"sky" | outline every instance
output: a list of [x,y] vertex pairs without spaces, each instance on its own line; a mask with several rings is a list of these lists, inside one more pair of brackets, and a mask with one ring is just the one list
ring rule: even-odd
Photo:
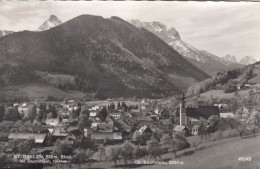
[[18,1],[8,1],[0,0],[0,30],[11,30],[15,31],[28,30],[37,30],[39,26],[53,14],[59,18],[64,22],[82,14],[87,14],[103,16],[104,18],[108,18],[112,16],[118,16],[125,20],[136,19],[147,22],[154,21],[158,21],[163,23],[170,27],[174,27],[179,32],[181,39],[198,49],[208,51],[220,57],[222,57],[228,54],[236,56],[238,60],[245,56],[251,56],[260,61],[260,2],[198,2],[142,1]]

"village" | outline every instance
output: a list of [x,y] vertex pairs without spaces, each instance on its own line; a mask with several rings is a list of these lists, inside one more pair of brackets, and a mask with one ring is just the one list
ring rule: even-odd
[[[147,152],[139,156],[141,158],[146,155],[156,158],[172,149],[176,152],[190,147],[197,147],[204,139],[208,142],[221,138],[225,131],[231,131],[229,135],[242,137],[247,134],[255,134],[258,132],[259,116],[257,110],[247,107],[242,107],[238,113],[230,112],[227,104],[197,105],[187,105],[184,93],[179,100],[178,106],[171,108],[160,105],[157,100],[149,100],[143,99],[138,102],[119,101],[108,99],[99,104],[84,102],[78,102],[74,100],[66,100],[62,102],[51,102],[35,103],[31,102],[21,103],[15,103],[10,107],[1,106],[1,110],[5,110],[5,115],[1,124],[1,150],[8,155],[17,154],[34,154],[57,155],[60,157],[66,155],[71,155],[71,159],[83,152],[91,151],[91,155],[89,155],[86,162],[92,158],[98,153],[105,154],[97,156],[105,156],[106,152],[106,147],[115,146],[114,148],[128,144],[139,147],[147,147]],[[155,142],[160,145],[160,149],[148,150],[150,145],[154,146]],[[175,137],[179,143],[172,147],[166,146],[172,144]],[[199,137],[200,141],[192,139],[196,136]],[[107,154],[117,150],[110,149]],[[116,166],[116,159],[113,160]]]

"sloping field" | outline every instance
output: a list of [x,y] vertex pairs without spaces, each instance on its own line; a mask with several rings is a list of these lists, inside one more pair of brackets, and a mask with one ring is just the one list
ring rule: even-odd
[[[181,169],[256,169],[260,167],[260,135],[255,137],[245,138],[242,139],[237,137],[235,138],[227,139],[211,143],[213,146],[206,148],[197,151],[191,155],[178,158],[172,158],[172,161],[177,161],[184,163],[181,165],[174,164],[170,165],[161,165],[143,166],[140,168],[153,168],[170,169],[174,168]],[[240,161],[238,157],[251,157],[251,161]],[[174,157],[174,155],[171,156]]]
[[5,87],[5,88],[0,90],[0,96],[2,96],[6,98],[6,99],[21,96],[26,96],[31,99],[34,100],[41,100],[45,99],[48,95],[51,96],[53,96],[57,98],[66,98],[64,97],[73,98],[81,98],[85,95],[83,93],[76,91],[72,91],[66,92],[49,85],[32,83],[30,84],[15,86],[11,86]]
[[[211,98],[212,95],[215,99],[217,97],[221,99],[223,98],[230,99],[234,97],[234,92],[230,93],[224,93],[224,91],[222,90],[212,90],[208,91],[204,93],[200,94],[203,98],[203,96],[207,98]],[[250,94],[247,93],[252,89],[248,89],[246,90],[240,90],[239,89],[238,94],[244,97],[246,97]]]

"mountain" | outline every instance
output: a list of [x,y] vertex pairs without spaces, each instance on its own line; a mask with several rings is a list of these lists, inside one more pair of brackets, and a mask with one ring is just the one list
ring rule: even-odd
[[64,74],[73,75],[77,81],[75,88],[90,92],[96,92],[96,97],[102,98],[117,97],[134,97],[148,97],[152,98],[159,97],[168,96],[183,92],[193,83],[200,81],[209,77],[208,75],[191,64],[172,48],[159,38],[145,29],[140,29],[117,17],[113,17],[106,19],[99,16],[85,15],[81,15],[60,25],[46,31],[34,32],[26,31],[18,32],[0,39],[0,62],[7,64],[22,63],[35,71],[50,72]]
[[250,56],[246,56],[242,58],[239,62],[240,64],[247,65],[253,64],[257,62],[258,61],[254,58]]
[[243,66],[235,63],[228,63],[223,59],[216,56],[208,52],[203,50],[199,50],[194,47],[183,41],[182,40],[177,30],[173,27],[169,28],[165,25],[159,22],[142,22],[138,20],[130,20],[129,22],[139,28],[144,28],[150,31],[156,35],[164,41],[175,49],[178,53],[184,57],[194,65],[204,71],[211,75],[212,75],[222,70],[233,69],[231,68],[240,67]]
[[13,31],[1,30],[0,31],[0,38],[6,35],[13,33]]
[[57,26],[61,24],[62,24],[62,22],[57,16],[53,15],[51,15],[48,20],[47,20],[38,28],[40,31],[44,31]]
[[232,56],[228,54],[225,56],[221,58],[223,59],[228,63],[238,63],[236,57],[234,56]]
[[[48,30],[49,29],[57,26],[61,24],[62,24],[62,22],[57,16],[53,15],[51,15],[48,20],[47,20],[37,29],[40,31]],[[9,34],[14,33],[14,31],[0,30],[0,38],[4,36]]]

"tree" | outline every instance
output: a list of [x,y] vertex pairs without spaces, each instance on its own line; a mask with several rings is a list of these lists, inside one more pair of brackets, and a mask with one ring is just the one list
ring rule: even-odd
[[48,146],[49,146],[53,145],[54,141],[55,140],[53,135],[49,133],[48,132],[46,139],[47,137],[46,142]]
[[58,114],[56,109],[54,105],[50,104],[49,105],[49,109],[48,110],[51,114],[52,119],[53,118],[56,118]]
[[81,168],[81,164],[84,163],[89,162],[89,158],[90,158],[92,152],[88,149],[87,151],[83,150],[82,150],[77,154],[73,157],[73,162],[78,164],[79,165],[79,169]]
[[200,121],[199,123],[198,134],[200,136],[201,140],[201,143],[204,137],[205,137],[205,133],[206,127],[203,121]]
[[165,145],[169,146],[171,148],[175,155],[176,158],[177,156],[177,151],[190,147],[190,145],[187,140],[183,135],[182,133],[175,133],[171,135],[164,135],[162,139],[162,144]]
[[158,141],[159,140],[153,139],[149,141],[147,145],[147,148],[148,154],[156,160],[156,157],[159,157],[161,159],[162,150]]
[[23,117],[26,118],[32,121],[35,119],[37,113],[36,106],[34,105],[30,106],[29,106],[27,114]]
[[177,140],[173,138],[173,135],[167,135],[169,134],[165,135],[164,135],[162,139],[162,142],[163,148],[172,148],[173,153],[174,152],[176,158],[177,156],[177,151],[178,149]]
[[228,82],[224,87],[224,92],[227,93],[236,92],[237,91],[237,87],[235,83],[233,82],[235,81],[229,80]]
[[162,136],[162,133],[160,131],[156,130],[156,131],[152,133],[152,138],[156,139],[158,142],[159,142]]
[[120,160],[120,156],[122,149],[122,147],[118,146],[112,146],[111,148],[110,146],[110,150],[109,148],[107,155],[108,153],[108,160],[114,161],[116,167],[117,164],[117,161]]
[[191,146],[194,147],[195,147],[196,151],[198,150],[198,146],[201,144],[201,140],[199,136],[193,136],[192,140],[190,142]]
[[128,107],[125,102],[122,102],[121,106],[123,110],[123,111],[127,111]]
[[141,144],[142,144],[146,143],[147,137],[145,135],[141,135],[139,131],[137,130],[136,130],[133,135],[133,139],[136,143]]
[[250,79],[254,76],[253,69],[250,67],[246,69],[244,73],[244,78],[248,80]]
[[118,101],[117,108],[118,109],[122,108],[121,107],[120,101],[119,103]]
[[97,116],[101,119],[103,120],[101,121],[105,121],[108,114],[107,110],[104,106],[101,110],[102,111],[99,111]]
[[81,108],[80,115],[83,114],[87,115],[88,118],[90,114],[90,113],[87,106],[82,106]]
[[127,142],[126,142],[122,145],[121,152],[121,156],[127,166],[127,161],[132,160],[134,156],[133,153],[134,147],[135,146]]
[[91,126],[91,124],[90,120],[89,120],[87,115],[85,114],[81,114],[79,118],[79,122],[78,127],[81,131],[85,130],[83,129],[89,127]]
[[60,156],[61,155],[72,155],[73,153],[73,146],[65,141],[57,140],[55,143],[55,148],[54,146],[55,152],[56,154]]
[[99,158],[101,162],[102,160],[102,159],[105,155],[106,157],[106,152],[104,146],[101,146],[99,149]]
[[0,105],[0,122],[3,121],[5,113],[5,110],[4,105]]
[[36,120],[39,122],[41,122],[44,117],[43,109],[42,111],[40,108],[38,115],[37,113]]
[[143,158],[148,155],[148,152],[146,148],[141,148],[140,146],[136,146],[133,152],[134,156],[136,160],[139,159]]
[[12,121],[16,121],[20,119],[20,115],[17,109],[13,107],[10,107],[6,109],[5,113],[4,120]]
[[115,104],[113,103],[110,104],[110,109],[113,110],[115,109]]
[[18,144],[17,149],[18,147],[18,152],[21,153],[27,153],[31,151],[34,141],[34,139],[30,139],[28,140],[22,141]]
[[10,160],[6,154],[0,154],[0,166],[4,168],[7,168],[7,165],[11,163],[11,158]]

